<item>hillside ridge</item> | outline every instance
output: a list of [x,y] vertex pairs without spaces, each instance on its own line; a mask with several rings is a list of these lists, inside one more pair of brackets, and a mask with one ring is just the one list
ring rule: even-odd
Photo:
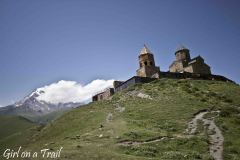
[[[239,124],[240,106],[240,98],[239,100],[240,88],[237,84],[217,81],[195,80],[186,80],[161,79],[145,84],[137,84],[117,93],[113,95],[111,99],[91,103],[75,109],[65,114],[45,127],[38,133],[34,137],[31,144],[26,147],[33,149],[37,149],[41,146],[46,146],[54,150],[59,148],[59,146],[63,146],[62,159],[214,159],[211,148],[211,135],[214,135],[214,131],[208,128],[206,124],[202,121],[197,122],[196,131],[190,137],[186,131],[188,125],[197,113],[204,110],[209,111],[209,113],[204,114],[203,118],[207,120],[212,119],[221,132],[224,137],[222,159],[233,159],[239,157],[238,147],[240,143],[238,136],[240,132]],[[219,110],[219,115],[214,114]]]

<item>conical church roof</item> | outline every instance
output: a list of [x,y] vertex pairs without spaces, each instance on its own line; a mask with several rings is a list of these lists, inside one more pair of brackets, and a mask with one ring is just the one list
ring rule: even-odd
[[149,53],[152,54],[152,53],[146,45],[144,43],[144,46],[140,53],[140,55]]

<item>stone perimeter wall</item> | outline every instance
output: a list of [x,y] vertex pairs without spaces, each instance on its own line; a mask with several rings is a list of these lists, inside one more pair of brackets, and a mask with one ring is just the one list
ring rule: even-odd
[[147,83],[157,79],[158,78],[154,78],[144,77],[135,76],[131,78],[115,87],[114,90],[115,88],[115,92],[117,92],[127,88],[132,85],[139,83]]
[[155,78],[145,77],[134,76],[131,78],[125,81],[114,81],[114,89],[112,88],[107,89],[107,90],[92,97],[92,100],[95,101],[99,101],[108,99],[116,92],[120,91],[129,87],[135,84],[140,83],[148,83],[157,79],[165,78],[176,79],[187,79],[206,80],[210,80],[223,81],[228,82],[235,83],[235,82],[225,77],[220,75],[204,74],[190,73],[186,72],[182,73],[164,72],[160,72],[159,74],[159,78]]
[[[190,73],[186,72],[182,73],[164,72],[160,72],[159,79],[163,78],[180,79],[190,79],[207,80],[211,80],[222,81],[235,83],[235,82],[225,77],[220,75],[204,74]],[[127,88],[132,85],[139,83],[147,83],[152,81],[158,79],[158,78],[154,78],[144,77],[135,76],[117,86],[115,86],[115,92],[117,92]]]
[[170,78],[181,79],[185,79],[189,78],[192,79],[207,80],[211,80],[222,81],[235,83],[235,82],[223,76],[219,75],[206,74],[190,73],[186,72],[182,73],[177,73],[165,72],[161,72],[160,74],[160,78]]

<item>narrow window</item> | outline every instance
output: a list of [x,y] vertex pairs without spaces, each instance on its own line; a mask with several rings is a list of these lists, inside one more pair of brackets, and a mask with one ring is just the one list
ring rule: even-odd
[[145,66],[147,66],[147,61],[144,62]]
[[150,66],[154,65],[153,64],[150,60]]

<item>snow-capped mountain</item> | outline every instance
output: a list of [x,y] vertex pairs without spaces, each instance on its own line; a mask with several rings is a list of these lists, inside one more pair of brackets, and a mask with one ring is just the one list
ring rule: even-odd
[[4,107],[0,107],[0,115],[19,115],[29,119],[36,122],[50,121],[57,117],[62,113],[72,108],[82,105],[91,101],[91,97],[100,91],[112,86],[114,80],[105,80],[97,79],[87,84],[83,85],[75,81],[71,81],[61,80],[42,87],[38,88],[32,92],[27,96],[21,100],[11,105]]
[[43,113],[43,114],[47,113],[61,109],[72,108],[80,106],[83,103],[77,103],[71,102],[65,103],[61,103],[53,104],[55,103],[46,102],[42,100],[39,100],[38,98],[40,95],[45,93],[41,88],[39,89],[37,89],[23,99],[19,101],[14,104],[17,107],[23,107],[23,106],[28,108],[39,113]]
[[28,115],[34,116],[38,116],[48,114],[55,111],[71,109],[72,108],[77,107],[83,104],[84,103],[67,102],[69,103],[54,103],[46,102],[42,100],[37,99],[40,95],[46,93],[40,88],[38,88],[30,94],[21,100],[11,105],[5,107],[1,107],[0,110],[0,115],[17,115],[26,116],[24,115],[30,116]]

